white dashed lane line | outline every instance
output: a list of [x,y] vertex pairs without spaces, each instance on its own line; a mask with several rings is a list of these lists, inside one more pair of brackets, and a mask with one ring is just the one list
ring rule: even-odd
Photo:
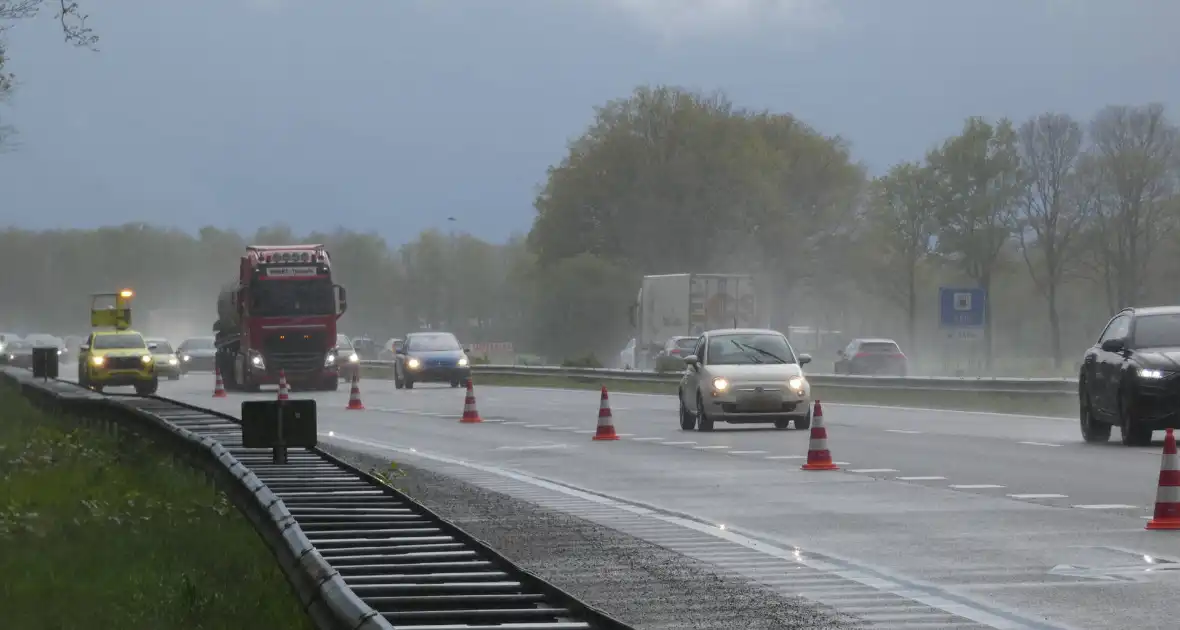
[[870,474],[873,473],[879,473],[900,472],[896,469],[880,468],[875,469],[851,469],[847,472],[854,473]]
[[1068,495],[1058,494],[1007,494],[1008,497],[1016,499],[1051,499],[1068,498]]
[[639,441],[650,442],[661,441],[665,438],[655,437],[634,437],[632,441]]
[[926,481],[945,480],[948,478],[941,476],[910,476],[906,477],[897,477],[896,480],[907,481]]
[[740,451],[730,451],[729,453],[733,455],[745,455],[766,454],[768,451],[754,450],[744,450]]
[[776,455],[767,457],[764,459],[771,460],[795,460],[806,459],[806,456],[798,455]]
[[694,446],[693,449],[696,450],[709,450],[728,449],[731,447],[724,445],[705,445],[701,446]]
[[953,484],[948,487],[955,489],[969,490],[972,489],[1001,489],[1007,487],[1003,485],[987,484]]
[[1047,447],[1058,447],[1062,446],[1061,444],[1045,443],[1039,442],[1023,441],[1018,442],[1018,444]]
[[1112,509],[1138,509],[1137,506],[1118,504],[1090,504],[1088,505],[1073,505],[1072,508],[1085,509],[1103,510]]
[[679,441],[677,442],[663,442],[662,445],[673,446],[692,445],[697,443],[694,441]]
[[886,432],[905,434],[922,434],[922,431],[910,430],[887,429]]

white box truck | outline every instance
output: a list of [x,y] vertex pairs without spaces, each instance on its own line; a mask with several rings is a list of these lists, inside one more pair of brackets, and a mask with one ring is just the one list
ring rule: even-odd
[[728,328],[762,327],[759,317],[753,276],[745,274],[686,274],[649,275],[644,277],[636,300],[631,309],[631,323],[635,331],[635,369],[650,370],[655,368],[656,356],[672,336],[696,336],[708,330]]

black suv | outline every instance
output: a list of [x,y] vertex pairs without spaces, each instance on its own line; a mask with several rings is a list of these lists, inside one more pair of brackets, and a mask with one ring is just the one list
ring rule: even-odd
[[1095,345],[1086,352],[1079,377],[1080,421],[1082,435],[1086,442],[1104,442],[1109,439],[1112,426],[1119,425],[1123,444],[1129,446],[1150,445],[1153,431],[1180,427],[1180,306],[1124,308],[1109,321]]

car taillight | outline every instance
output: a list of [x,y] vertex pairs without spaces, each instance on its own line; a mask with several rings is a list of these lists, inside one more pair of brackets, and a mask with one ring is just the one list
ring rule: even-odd
[[681,351],[678,349],[673,349],[671,352],[672,355],[679,355]]
[[856,358],[865,358],[870,356],[870,353],[860,352],[853,357]]

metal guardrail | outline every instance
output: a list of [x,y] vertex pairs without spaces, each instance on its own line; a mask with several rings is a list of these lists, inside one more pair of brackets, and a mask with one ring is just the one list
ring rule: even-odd
[[[809,373],[805,375],[813,386],[861,389],[877,389],[954,392],[984,392],[1010,394],[1022,394],[1077,395],[1078,383],[1077,378],[1002,378],[980,377],[936,377],[922,376],[904,377],[882,376],[853,376]],[[661,383],[678,383],[683,373],[631,370],[545,366],[495,365],[472,365],[473,374],[494,374],[522,376]],[[392,361],[365,360],[360,362],[363,367],[392,369]]]
[[317,629],[326,630],[633,630],[518,566],[404,494],[318,448],[291,451],[286,464],[273,464],[270,449],[243,448],[240,421],[232,416],[156,396],[100,395],[63,381],[34,379],[27,370],[4,369],[0,375],[40,406],[71,413],[84,422],[98,424],[111,431],[131,431],[180,456],[205,473],[255,526],[272,551]]

